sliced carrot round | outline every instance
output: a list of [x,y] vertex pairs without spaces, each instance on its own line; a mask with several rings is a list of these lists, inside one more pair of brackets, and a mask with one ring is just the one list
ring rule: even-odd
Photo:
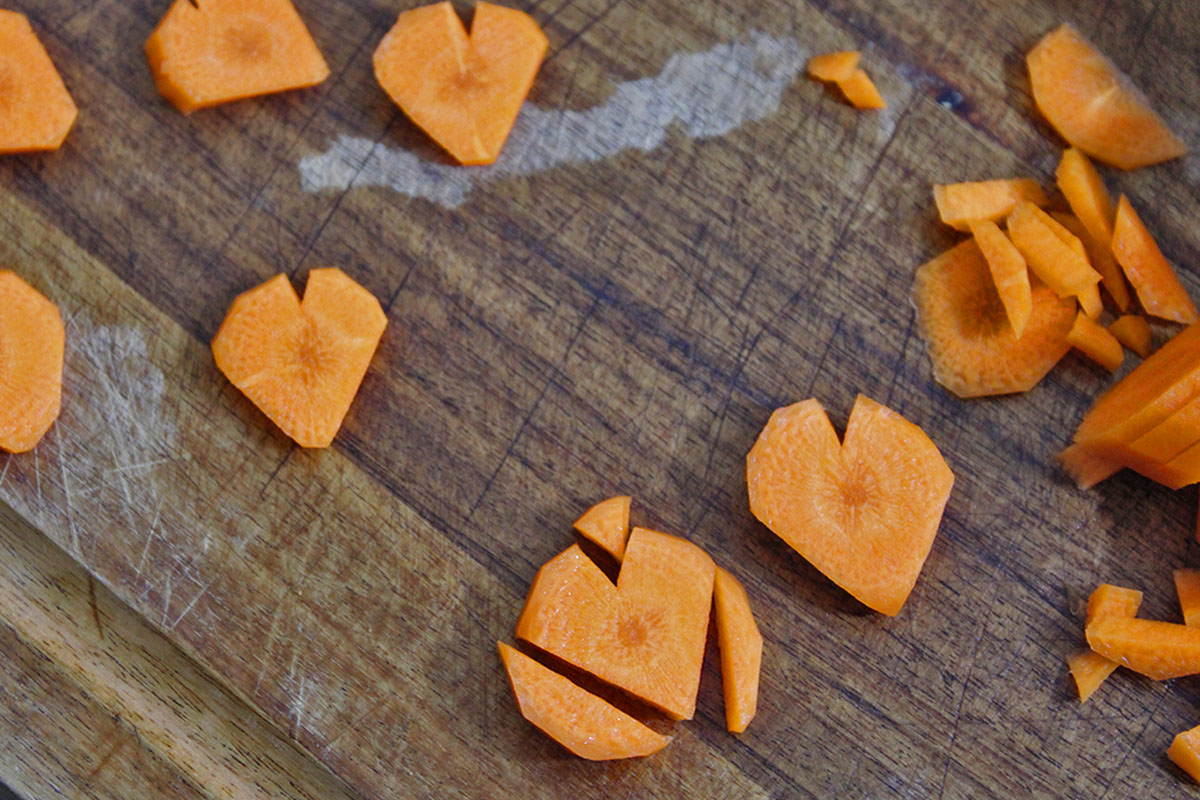
[[809,61],[806,68],[808,75],[818,81],[831,82],[838,82],[851,79],[857,69],[861,53],[857,51],[838,51],[814,56]]
[[1147,313],[1153,316],[1187,324],[1200,320],[1200,313],[1176,274],[1125,195],[1121,195],[1118,205],[1112,241],[1112,249]]
[[616,496],[600,502],[588,509],[574,524],[575,530],[614,556],[619,563],[623,557],[629,532],[629,523],[631,503],[631,496]]
[[60,412],[65,333],[59,310],[53,303],[11,271],[0,271],[0,449],[11,452],[24,452],[33,448],[57,418]]
[[77,115],[77,108],[47,52],[24,15],[14,11],[0,10],[0,154],[57,149],[63,142]]

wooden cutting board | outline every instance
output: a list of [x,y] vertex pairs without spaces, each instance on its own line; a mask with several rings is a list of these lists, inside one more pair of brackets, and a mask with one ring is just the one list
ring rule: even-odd
[[[1181,790],[1162,754],[1175,732],[1199,723],[1194,682],[1157,684],[1120,673],[1085,707],[1075,700],[1062,659],[1081,644],[1083,599],[1102,580],[1144,588],[1146,616],[1174,618],[1171,569],[1196,562],[1195,499],[1123,474],[1089,493],[1076,490],[1052,462],[1084,410],[1112,378],[1074,354],[1028,395],[962,403],[934,384],[908,299],[914,268],[956,240],[937,223],[930,183],[1018,175],[1050,179],[1062,145],[1032,111],[1021,56],[1046,29],[1070,19],[1126,69],[1189,144],[1200,147],[1200,20],[1187,3],[1117,0],[1096,11],[1067,2],[971,3],[884,0],[623,3],[595,0],[527,6],[553,44],[526,111],[496,168],[455,169],[389,102],[371,78],[370,53],[400,8],[393,3],[297,0],[333,72],[323,87],[181,116],[158,97],[140,51],[165,2],[24,3],[82,112],[60,153],[0,160],[0,264],[15,268],[61,305],[68,330],[63,416],[33,454],[0,457],[0,494],[12,525],[37,530],[237,697],[363,797],[810,797],[1155,796]],[[766,640],[759,716],[741,738],[725,733],[716,655],[709,650],[696,719],[676,726],[673,745],[649,760],[592,765],[572,758],[519,717],[497,657],[537,567],[571,542],[570,522],[590,503],[617,492],[635,495],[635,521],[691,538],[744,579]],[[909,604],[894,620],[866,612],[749,516],[743,456],[774,407],[816,395],[840,426],[860,391],[925,427],[959,477],[937,542]],[[284,270],[301,286],[311,267],[338,265],[381,298],[391,325],[334,447],[321,453],[294,448],[214,367],[208,345],[234,295]],[[1194,294],[1200,294],[1197,169],[1191,158],[1109,179],[1132,198]],[[857,113],[798,74],[807,54],[857,46],[890,104],[885,113]],[[0,606],[0,651],[32,677],[39,658],[70,660],[51,634],[34,636],[10,603]],[[78,714],[122,713],[95,687]],[[13,776],[15,750],[0,746],[0,779]],[[304,796],[300,789],[257,787],[262,796]],[[226,796],[192,773],[199,796]]]

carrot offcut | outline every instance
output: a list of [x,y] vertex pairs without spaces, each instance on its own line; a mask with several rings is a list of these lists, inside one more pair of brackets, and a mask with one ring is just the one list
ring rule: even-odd
[[936,184],[933,188],[934,199],[942,222],[960,231],[968,232],[972,222],[998,222],[1007,218],[1020,202],[1026,201],[1038,206],[1044,206],[1049,202],[1039,183],[1032,178],[1013,178],[949,184]]
[[1156,680],[1165,680],[1200,673],[1200,629],[1173,623],[1133,618],[1101,617],[1088,624],[1086,630],[1088,645],[1096,652],[1126,667]]
[[[1121,268],[1116,261],[1109,244],[1100,244],[1085,228],[1080,220],[1073,215],[1060,212],[1051,212],[1051,217],[1081,242],[1084,254],[1091,266],[1100,274],[1102,283],[1118,310],[1124,311],[1129,308],[1131,301],[1129,289]],[[1094,318],[1099,315],[1088,314]]]
[[1152,344],[1152,332],[1148,323],[1144,317],[1134,314],[1127,314],[1121,316],[1109,325],[1109,330],[1124,346],[1144,359],[1150,356]]
[[1174,581],[1185,625],[1192,627],[1200,627],[1200,570],[1194,569],[1178,569],[1173,572]]
[[1176,273],[1163,254],[1125,195],[1121,195],[1117,209],[1111,248],[1146,312],[1153,316],[1190,325],[1200,319],[1196,306],[1180,282]]
[[12,271],[0,270],[0,450],[15,453],[26,452],[35,446],[58,417],[61,404],[65,333],[58,307]]
[[848,80],[852,77],[857,69],[861,54],[857,51],[838,51],[815,56],[810,59],[806,68],[807,74],[813,79],[824,82],[838,82]]
[[747,595],[743,587],[732,574],[717,566],[714,588],[714,610],[720,654],[727,728],[734,733],[743,733],[756,713],[763,640],[752,613]]
[[[1102,584],[1090,595],[1087,607],[1087,623],[1104,616],[1123,617],[1135,617],[1142,601],[1142,592],[1108,584]],[[1077,687],[1081,703],[1087,701],[1119,665],[1089,649],[1070,654],[1067,658],[1069,668]]]
[[630,528],[629,524],[631,504],[631,496],[615,496],[602,501],[589,508],[574,524],[574,528],[582,535],[608,552],[620,563],[623,556]]
[[857,68],[849,78],[836,82],[839,88],[854,107],[861,110],[877,110],[886,108],[886,102],[871,79],[863,69]]
[[1112,372],[1119,368],[1124,358],[1124,351],[1119,341],[1105,328],[1097,323],[1085,311],[1080,311],[1077,315],[1074,323],[1067,335],[1067,342]]
[[970,223],[970,229],[976,243],[986,260],[998,294],[1003,304],[1014,334],[1018,339],[1022,336],[1032,311],[1032,293],[1027,265],[1024,258],[1000,228],[992,221],[980,221]]
[[1062,297],[1078,295],[1100,281],[1100,275],[1091,267],[1081,243],[1045,212],[1028,202],[1021,202],[1008,217],[1008,235],[1025,258],[1031,270]]
[[1167,751],[1168,758],[1187,773],[1194,780],[1200,783],[1200,726],[1188,730],[1176,735]]

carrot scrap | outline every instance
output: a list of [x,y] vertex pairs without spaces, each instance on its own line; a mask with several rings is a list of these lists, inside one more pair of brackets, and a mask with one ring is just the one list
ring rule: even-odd
[[1131,300],[1129,289],[1122,271],[1116,261],[1109,244],[1100,244],[1085,228],[1080,220],[1073,215],[1059,212],[1051,212],[1051,217],[1081,242],[1086,257],[1091,265],[1101,276],[1103,285],[1119,311],[1128,310]]
[[1044,36],[1026,57],[1036,106],[1056,130],[1071,144],[1089,155],[1123,169],[1133,169],[1178,157],[1186,153],[1186,147],[1153,110],[1146,98],[1132,83],[1126,75],[1092,45],[1072,26],[1064,24]]
[[1136,617],[1144,596],[1141,591],[1105,583],[1097,587],[1089,597],[1086,612],[1086,625],[1101,617]]
[[674,719],[689,719],[694,715],[715,576],[715,565],[704,551],[683,539],[636,527],[629,537],[616,587],[576,544],[540,568],[516,627],[516,636],[661,709]]
[[1024,331],[1032,311],[1032,294],[1027,265],[1023,257],[1002,230],[993,221],[970,222],[970,230],[979,249],[985,257],[997,291],[1015,335],[1019,339]]
[[77,116],[77,108],[61,77],[25,15],[14,11],[0,10],[0,154],[59,149]]
[[317,85],[327,78],[330,70],[305,25],[290,0],[175,0],[144,46],[159,92],[183,113],[231,101]]
[[996,222],[1007,218],[1021,201],[1027,201],[1039,206],[1044,206],[1049,202],[1038,181],[1028,178],[1003,179],[949,184],[935,184],[933,188],[934,199],[942,222],[958,230],[969,231],[971,222],[991,221]]
[[65,338],[64,327],[57,306],[12,271],[0,270],[0,450],[16,453],[31,450],[55,421],[60,412]]
[[842,443],[817,399],[811,399],[775,410],[747,457],[747,479],[751,512],[831,580],[872,609],[891,616],[899,612],[917,580],[939,526],[955,478],[939,451],[921,428],[887,408],[859,394],[851,413]]
[[1187,731],[1182,732],[1176,735],[1167,751],[1167,757],[1196,781],[1200,783],[1200,725]]
[[1172,623],[1134,618],[1102,617],[1091,621],[1086,628],[1088,644],[1094,651],[1119,664],[1156,680],[1172,679],[1200,672],[1200,629]]
[[1151,353],[1152,333],[1149,325],[1144,317],[1134,314],[1127,314],[1120,317],[1109,325],[1108,329],[1124,346],[1143,358],[1147,358]]
[[1081,650],[1069,654],[1066,658],[1069,670],[1075,683],[1081,703],[1086,702],[1104,682],[1118,668],[1118,664],[1090,650]]
[[1200,570],[1194,569],[1176,569],[1173,574],[1178,597],[1185,625],[1192,627],[1200,627]]
[[1075,443],[1061,451],[1057,456],[1059,463],[1075,482],[1079,488],[1089,489],[1120,471],[1124,467],[1119,461],[1096,452],[1094,448]]
[[753,616],[745,590],[733,575],[717,566],[714,587],[714,609],[720,654],[727,727],[730,732],[743,733],[756,713],[763,640]]
[[1067,342],[1110,371],[1115,371],[1123,363],[1124,352],[1120,343],[1107,329],[1096,322],[1082,309],[1077,315],[1074,323],[1067,335]]
[[505,643],[499,642],[498,647],[522,715],[530,722],[577,756],[591,760],[610,760],[651,755],[665,747],[672,739],[655,732],[641,722]]
[[356,394],[388,321],[376,298],[338,269],[313,269],[302,302],[284,273],[236,298],[211,345],[218,368],[287,435],[304,447],[326,447],[332,442]]
[[449,1],[403,11],[373,54],[375,77],[394,102],[420,127],[462,164],[489,164],[496,160],[535,78],[549,42],[535,21],[525,12],[483,2],[476,5],[470,36]]
[[[1086,620],[1089,624],[1096,619],[1103,617],[1135,617],[1142,601],[1142,592],[1109,584],[1101,584],[1089,597]],[[1067,662],[1078,691],[1081,703],[1087,700],[1119,665],[1115,662],[1090,650],[1084,650],[1068,655]]]
[[1116,211],[1116,206],[1100,175],[1084,153],[1076,148],[1072,147],[1065,150],[1055,173],[1057,183],[1073,212],[1090,235],[1098,242],[1105,245],[1111,242]]
[[1180,282],[1176,274],[1125,195],[1121,195],[1118,205],[1111,248],[1147,313],[1157,317],[1187,324],[1196,322],[1200,317],[1195,305]]
[[849,102],[856,108],[862,110],[876,110],[886,108],[886,102],[871,79],[863,69],[857,68],[849,78],[837,82],[837,84]]
[[811,58],[807,65],[807,74],[814,79],[823,82],[838,82],[851,79],[857,69],[861,53],[857,51],[840,51],[818,55]]
[[1020,392],[1031,390],[1071,347],[1065,339],[1076,315],[1072,303],[1059,299],[1054,292],[1040,282],[1032,287],[1032,311],[1021,338],[1015,336],[985,259],[972,238],[959,244],[917,269],[913,293],[919,327],[930,354],[935,380],[960,397],[970,397]]
[[1077,295],[1100,281],[1100,276],[1089,264],[1081,242],[1067,231],[1045,212],[1028,202],[1020,202],[1008,218],[1009,237],[1025,257],[1031,270],[1061,297]]
[[631,503],[631,496],[616,496],[597,503],[586,511],[574,524],[574,528],[582,535],[614,556],[618,562],[622,559],[629,533],[629,523]]

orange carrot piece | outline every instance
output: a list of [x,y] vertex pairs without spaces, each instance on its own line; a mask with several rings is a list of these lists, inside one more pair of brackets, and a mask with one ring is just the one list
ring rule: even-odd
[[[1087,249],[1080,238],[1069,229],[1060,223],[1055,215],[1042,213],[1040,217],[1042,221],[1061,242],[1066,245],[1081,259],[1091,267],[1091,263]],[[1099,282],[1086,285],[1076,296],[1080,306],[1087,315],[1093,319],[1098,319],[1103,311],[1103,305],[1099,290]]]
[[484,2],[477,3],[470,36],[449,1],[403,11],[374,53],[374,71],[379,84],[411,119],[462,164],[489,164],[496,160],[534,80],[549,42],[535,21],[524,12]]
[[936,446],[917,425],[860,394],[852,410],[842,444],[818,401],[811,399],[775,410],[747,457],[747,476],[751,513],[830,579],[873,610],[892,616],[899,612],[917,580],[938,528],[955,478]]
[[[1142,592],[1108,584],[1101,584],[1089,598],[1087,609],[1087,623],[1105,616],[1120,617],[1135,617],[1142,600]],[[1081,703],[1086,701],[1119,665],[1089,649],[1071,654],[1067,657],[1068,665],[1077,687]]]
[[1055,173],[1057,183],[1073,212],[1087,231],[1096,241],[1105,245],[1111,242],[1116,211],[1115,204],[1098,172],[1081,150],[1072,147],[1065,150]]
[[1173,574],[1178,597],[1185,625],[1192,627],[1200,627],[1200,570],[1194,569],[1176,569]]
[[856,108],[862,110],[877,110],[886,108],[886,102],[875,85],[865,71],[860,68],[854,71],[850,78],[836,82],[848,101]]
[[338,269],[313,269],[310,274],[302,303],[284,273],[236,298],[211,345],[218,368],[287,435],[304,447],[326,447],[332,442],[356,394],[388,321],[376,298]]
[[623,556],[629,532],[629,523],[631,503],[631,496],[615,496],[600,502],[591,507],[574,523],[574,527],[579,533],[611,554],[620,562]]
[[714,609],[721,660],[724,699],[728,731],[736,733],[744,732],[756,713],[763,640],[753,616],[745,590],[733,575],[717,566],[714,587]]
[[1126,667],[1156,680],[1165,680],[1200,673],[1200,628],[1192,628],[1179,624],[1134,618],[1100,617],[1088,624],[1086,630],[1088,645],[1096,652]]
[[1079,294],[1100,281],[1100,275],[1089,265],[1081,243],[1045,212],[1027,201],[1018,204],[1008,219],[1008,233],[1013,242],[1025,257],[1031,270],[1062,297]]
[[576,544],[543,566],[536,577],[516,627],[516,636],[663,710],[674,719],[689,719],[694,715],[715,576],[715,565],[704,551],[683,539],[636,527],[629,538],[616,587]]
[[1144,596],[1141,591],[1106,583],[1098,586],[1089,597],[1086,612],[1086,625],[1101,617],[1119,617],[1130,618],[1136,616]]
[[1168,758],[1196,781],[1200,783],[1200,725],[1192,729],[1180,733],[1175,736],[1167,751]]
[[1095,449],[1079,443],[1075,443],[1061,451],[1056,457],[1060,464],[1081,489],[1089,489],[1120,471],[1123,467],[1122,463],[1095,451]]
[[1194,398],[1154,427],[1128,444],[1129,450],[1137,457],[1152,463],[1166,463],[1200,441],[1200,396]]
[[942,222],[958,230],[969,231],[971,222],[993,221],[997,222],[1007,218],[1020,202],[1026,201],[1043,207],[1049,202],[1038,181],[1028,178],[1014,178],[950,184],[935,184],[933,188],[934,197]]
[[58,307],[12,271],[0,270],[0,450],[16,453],[31,450],[55,421],[60,412],[65,333]]
[[970,222],[970,229],[978,247],[985,257],[998,294],[1003,304],[1014,334],[1018,339],[1022,336],[1032,311],[1032,293],[1027,265],[1024,258],[1000,228],[992,221]]
[[1157,317],[1187,324],[1196,322],[1200,317],[1195,305],[1180,282],[1174,270],[1166,259],[1124,194],[1120,196],[1112,241],[1112,249],[1147,313]]
[[1083,650],[1070,653],[1067,658],[1068,667],[1075,682],[1081,703],[1086,702],[1104,682],[1118,668],[1118,664],[1090,650]]
[[1144,359],[1150,355],[1152,342],[1152,333],[1149,325],[1143,316],[1133,314],[1127,314],[1120,317],[1108,326],[1109,331],[1127,348],[1137,354]]
[[1078,293],[1077,297],[1082,313],[1086,314],[1090,319],[1095,320],[1099,318],[1103,311],[1102,301],[1097,283]]
[[838,51],[815,56],[810,59],[807,65],[807,75],[816,80],[826,82],[839,82],[851,79],[857,69],[861,53],[857,51]]
[[1073,215],[1060,212],[1051,212],[1050,216],[1081,242],[1086,257],[1091,266],[1101,275],[1103,285],[1119,311],[1127,310],[1131,302],[1131,296],[1121,268],[1117,263],[1111,249],[1108,244],[1101,245],[1095,238],[1090,235],[1078,218]]
[[641,722],[505,643],[498,642],[499,651],[522,715],[530,722],[577,756],[595,761],[647,756],[660,750],[670,742],[670,738],[656,733]]
[[960,398],[1021,392],[1032,389],[1070,348],[1065,338],[1075,318],[1074,305],[1057,297],[1053,291],[1040,283],[1032,287],[1032,310],[1022,337],[1016,338],[984,258],[974,240],[970,238],[917,269],[913,297],[918,323],[932,361],[934,378]]
[[175,0],[144,46],[159,92],[183,113],[232,101],[317,85],[327,78],[330,70],[291,0],[189,0]]
[[1145,97],[1121,70],[1095,48],[1072,26],[1064,24],[1044,36],[1026,57],[1036,106],[1056,130],[1071,144],[1095,158],[1123,169],[1133,169],[1178,157],[1186,153],[1186,147],[1153,110]]
[[1097,323],[1082,310],[1077,315],[1074,323],[1067,335],[1067,342],[1110,371],[1115,371],[1123,363],[1124,352],[1119,341],[1105,328]]
[[77,116],[77,108],[61,77],[25,15],[14,11],[0,10],[0,154],[59,149]]

